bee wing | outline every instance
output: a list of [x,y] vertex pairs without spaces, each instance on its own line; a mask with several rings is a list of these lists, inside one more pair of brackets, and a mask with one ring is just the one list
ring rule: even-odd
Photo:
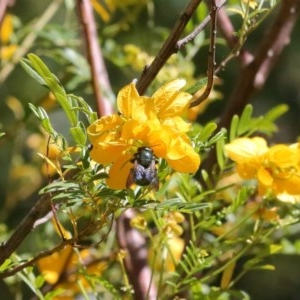
[[152,180],[150,185],[151,185],[152,188],[156,191],[158,191],[159,187],[159,180],[157,176],[156,162],[155,158],[154,161],[153,159],[149,168],[150,172],[151,172],[151,176]]

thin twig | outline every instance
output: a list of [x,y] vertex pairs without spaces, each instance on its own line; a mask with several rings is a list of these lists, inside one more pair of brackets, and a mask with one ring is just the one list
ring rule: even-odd
[[238,37],[234,34],[235,30],[224,8],[221,8],[218,13],[217,23],[220,33],[224,38],[227,42],[227,44],[231,50],[230,54],[223,60],[215,70],[215,74],[219,73],[223,69],[224,69],[227,63],[233,58],[237,57],[242,66],[249,64],[253,59],[253,55],[247,50],[242,48],[243,45],[240,44]]
[[68,240],[63,240],[60,244],[49,250],[45,250],[45,251],[39,253],[37,256],[26,262],[18,265],[14,268],[10,270],[0,273],[0,279],[6,278],[14,275],[22,270],[27,267],[30,266],[34,265],[37,261],[44,257],[49,256],[53,254],[58,251],[62,250],[66,245],[70,245],[75,241],[70,239]]
[[147,68],[146,67],[137,82],[136,87],[140,95],[144,94],[146,90],[161,69],[165,64],[171,55],[175,53],[177,49],[176,45],[183,31],[194,12],[202,1],[203,0],[191,0],[184,10],[184,12],[180,16],[172,30],[167,39],[153,61]]
[[49,5],[42,16],[34,23],[29,34],[25,38],[14,54],[12,60],[8,63],[4,65],[3,69],[0,70],[0,85],[3,83],[13,70],[15,66],[20,60],[29,50],[38,36],[40,32],[54,15],[58,10],[61,4],[62,0],[53,0]]
[[110,83],[104,61],[101,49],[100,50],[95,20],[90,0],[77,0],[77,5],[79,17],[83,28],[83,36],[85,40],[88,60],[90,64],[91,72],[91,77],[99,117],[104,115],[108,115],[113,113],[112,96],[112,91]]
[[[49,194],[43,194],[36,202],[27,215],[23,219],[14,231],[7,241],[0,246],[0,265],[18,248],[23,241],[33,229],[42,224],[48,221],[53,213],[52,208],[52,203],[51,198]],[[78,171],[77,170],[74,170],[66,172],[64,179],[68,179],[73,178]]]
[[[300,0],[287,0],[281,2],[280,9],[274,22],[258,47],[253,59],[249,64],[242,68],[239,74],[235,88],[224,111],[218,124],[219,129],[223,127],[229,128],[233,115],[241,113],[252,95],[264,86],[269,74],[277,61],[284,48],[286,47],[290,40],[291,33],[299,17],[300,5]],[[216,163],[216,154],[214,150],[212,150],[207,158],[201,166],[201,168],[212,174],[213,167]],[[213,175],[211,179],[213,180]]]
[[209,14],[192,32],[183,38],[179,40],[176,44],[176,49],[179,50],[187,44],[195,39],[197,35],[201,32],[210,21],[211,20],[211,16]]
[[51,202],[49,196],[46,194],[40,198],[25,217],[14,231],[12,235],[8,240],[8,241],[0,246],[0,265],[16,250],[25,238],[31,231],[34,227],[36,221],[41,218],[45,216],[51,209]]
[[281,3],[280,10],[275,21],[268,31],[260,44],[252,62],[245,67],[239,75],[236,87],[223,114],[219,123],[220,127],[228,127],[234,114],[240,114],[247,103],[251,95],[263,87],[268,77],[268,76],[283,50],[288,44],[290,40],[291,33],[299,16],[299,12],[300,0],[286,0]]
[[[81,249],[90,248],[94,248],[98,247],[100,243],[107,239],[107,237],[111,230],[113,222],[111,221],[109,225],[109,227],[106,233],[102,234],[101,233],[101,237],[98,241],[88,245],[82,245],[78,244],[78,237],[75,236],[69,239],[66,239],[62,233],[60,231],[60,235],[62,239],[62,242],[56,246],[49,250],[42,251],[38,255],[31,259],[9,270],[2,273],[0,271],[0,279],[8,277],[14,275],[18,272],[29,266],[33,266],[37,261],[43,258],[51,255],[58,251],[62,250],[65,246],[70,245],[75,248]],[[84,230],[80,232],[80,238],[85,238],[87,235],[85,231],[86,230]],[[33,228],[35,228],[37,222],[35,222]],[[53,215],[52,211],[50,215]]]
[[214,73],[215,67],[215,48],[216,32],[217,12],[219,8],[220,7],[216,5],[216,0],[212,0],[211,11],[210,15],[211,19],[210,38],[209,54],[208,59],[207,78],[208,78],[206,87],[204,91],[197,99],[190,103],[189,107],[191,108],[196,106],[198,105],[208,98],[213,86]]

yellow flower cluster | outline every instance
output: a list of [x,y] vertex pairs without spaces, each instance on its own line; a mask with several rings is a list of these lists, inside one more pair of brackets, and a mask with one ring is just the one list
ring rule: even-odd
[[13,43],[12,42],[12,37],[14,32],[13,23],[13,16],[10,14],[6,14],[3,19],[2,23],[0,27],[0,45],[1,43],[0,52],[0,60],[10,60],[13,56],[15,52],[17,49],[17,45]]
[[248,6],[252,9],[255,9],[258,5],[258,4],[256,0],[243,0],[244,3],[248,5],[250,5]]
[[122,189],[126,188],[126,181],[132,166],[131,160],[139,147],[150,147],[156,157],[165,159],[170,166],[175,170],[179,172],[192,173],[196,172],[200,164],[200,157],[194,150],[191,142],[186,133],[190,130],[190,125],[181,118],[191,99],[191,95],[180,90],[185,84],[185,80],[177,79],[162,86],[150,97],[140,96],[133,82],[121,89],[117,97],[117,105],[119,110],[119,114],[104,116],[89,126],[87,130],[89,138],[93,146],[90,154],[93,160],[104,165],[112,164],[109,173],[109,177],[106,182],[112,189]]
[[258,190],[260,195],[266,195],[267,193],[271,193],[276,196],[284,194],[295,195],[300,195],[300,144],[294,144],[290,145],[280,144],[269,147],[264,139],[260,137],[255,137],[251,138],[239,138],[226,145],[225,148],[229,158],[236,162],[237,166],[237,170],[240,176],[246,179],[256,178],[258,182]]

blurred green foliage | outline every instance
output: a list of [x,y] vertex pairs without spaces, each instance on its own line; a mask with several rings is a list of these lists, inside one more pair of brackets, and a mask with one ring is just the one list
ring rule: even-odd
[[[0,131],[5,133],[0,139],[0,223],[6,224],[0,230],[1,240],[5,240],[10,232],[27,213],[39,197],[38,192],[49,182],[48,173],[45,169],[45,163],[37,154],[47,155],[47,141],[44,129],[53,135],[57,131],[65,140],[63,144],[82,145],[82,150],[86,145],[84,126],[96,118],[94,114],[89,114],[90,119],[78,118],[78,111],[89,109],[88,105],[95,109],[94,96],[90,82],[91,78],[80,26],[77,16],[75,2],[71,0],[55,0],[57,7],[49,22],[40,28],[31,29],[49,9],[52,1],[18,0],[8,11],[13,17],[13,31],[7,44],[2,41],[2,47],[12,45],[20,46],[31,32],[34,39],[24,53],[23,67],[33,76],[28,75],[18,62],[13,67],[12,71],[0,84]],[[139,77],[145,65],[150,63],[165,40],[176,19],[188,1],[131,1],[115,1],[115,6],[104,5],[107,15],[94,7],[97,21],[99,38],[114,95],[124,85]],[[268,132],[275,131],[276,127],[272,122],[286,110],[286,103],[291,109],[277,122],[279,130],[272,136],[273,142],[294,142],[299,134],[300,123],[299,119],[300,107],[299,78],[300,61],[298,57],[300,44],[296,42],[300,32],[300,26],[295,26],[290,45],[282,55],[263,90],[252,98],[254,110],[252,118],[252,107],[248,106],[241,117],[234,117],[229,135],[230,139],[255,130],[255,126]],[[150,94],[164,82],[179,77],[185,78],[191,87],[200,78],[205,77],[206,71],[209,34],[207,28],[182,51],[171,57],[149,89]],[[190,190],[190,180],[182,176],[181,181],[181,189],[174,198],[157,205],[156,210],[175,209],[185,212],[193,212],[197,210],[197,217],[201,225],[199,232],[212,224],[221,224],[225,216],[232,216],[250,194],[249,190],[241,190],[236,200],[218,215],[213,215],[213,208],[207,204],[211,190],[199,197],[199,189]],[[232,61],[220,75],[223,83],[217,88],[224,100],[212,102],[198,118],[199,128],[204,129],[201,136],[193,136],[197,147],[205,152],[217,142],[217,147],[223,150],[225,131],[216,136],[212,134],[216,126],[211,121],[219,117],[239,75],[236,62]],[[191,243],[187,248],[181,267],[185,270],[175,274],[171,284],[179,291],[189,284],[195,272],[203,271],[219,257],[218,244],[209,245],[211,252],[207,260],[194,249],[195,245]],[[21,248],[20,252],[37,254],[35,249],[50,248],[58,238],[54,232],[52,224],[46,224],[43,229],[37,229],[36,235],[27,238]],[[250,271],[248,281],[246,275],[240,283],[241,291],[249,287],[256,299],[275,299],[275,294],[271,293],[269,298],[259,295],[259,290],[265,289]],[[292,251],[297,262],[299,250],[293,240],[298,240],[299,230],[298,225],[294,225],[293,229],[284,229],[279,233],[292,236],[291,241],[281,241],[284,249],[283,254]],[[247,37],[246,45],[250,49],[254,49],[263,36],[264,31],[273,19],[273,13],[263,23]],[[295,260],[286,262],[280,257],[276,260],[274,265],[278,265],[279,273],[275,273],[272,284],[282,281],[282,273],[288,273]],[[28,52],[37,54],[52,72],[48,74],[42,71],[34,73],[31,68],[36,57],[26,58]],[[22,280],[32,280],[26,284],[38,290],[44,282],[39,276],[33,277],[31,270],[26,270]],[[186,28],[187,33],[206,16],[208,11],[203,4]],[[216,55],[219,63],[229,52],[223,39],[218,35]],[[265,255],[252,263],[258,268],[269,264],[269,258],[264,262],[265,257],[272,253],[272,249],[265,249]],[[74,188],[83,194],[81,186],[70,186],[70,204],[75,203]],[[238,29],[243,21],[239,15],[232,12],[233,23]],[[294,270],[295,274],[289,281],[291,293],[296,293],[294,279],[300,275]],[[218,154],[218,162],[222,170],[226,164],[222,150]],[[67,107],[62,110],[67,98],[80,110],[75,111]],[[104,280],[100,283],[114,295],[114,287]],[[181,206],[179,199],[193,199],[197,204],[191,203]],[[11,59],[1,58],[1,71],[9,64]],[[57,99],[62,96],[60,107],[44,84],[46,84]],[[183,282],[176,281],[184,272],[188,275]],[[207,220],[202,219],[202,210],[209,211]],[[0,296],[10,295],[4,286]],[[236,6],[239,1],[227,1],[232,6]],[[210,293],[220,296],[222,291],[217,290]],[[124,195],[117,194],[115,199],[120,200]],[[194,285],[194,295],[200,286]],[[24,258],[14,256],[15,262]],[[87,106],[82,105],[81,99],[85,99]],[[296,207],[291,213],[297,217]],[[248,248],[238,253],[241,257]],[[265,271],[260,272],[258,276],[264,277]],[[242,291],[235,296],[243,298]],[[11,286],[18,286],[20,282],[16,281]],[[107,249],[103,246],[102,253],[107,253]],[[43,240],[45,234],[52,238]],[[30,291],[26,290],[23,295],[29,295]],[[228,299],[224,293],[221,299]],[[205,240],[209,244],[210,235]],[[109,236],[108,244],[113,242]],[[43,82],[47,76],[49,82]],[[221,201],[214,205],[221,206]],[[195,252],[202,257],[195,257]],[[166,192],[163,186],[161,193]],[[40,61],[34,67],[40,66]],[[51,125],[46,122],[51,119]],[[204,198],[205,203],[200,203]],[[65,112],[69,112],[66,118]]]

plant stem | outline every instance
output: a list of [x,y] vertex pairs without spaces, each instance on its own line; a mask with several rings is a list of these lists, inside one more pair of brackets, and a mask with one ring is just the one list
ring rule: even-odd
[[210,36],[209,57],[208,57],[207,78],[207,82],[206,87],[203,93],[195,100],[191,103],[190,102],[189,109],[198,105],[208,98],[213,86],[213,82],[215,67],[215,48],[216,32],[217,12],[219,8],[216,4],[216,0],[211,0],[212,4],[210,16],[211,23]]
[[101,49],[100,50],[95,20],[90,0],[77,0],[77,5],[79,18],[83,28],[83,36],[86,45],[87,55],[91,70],[91,78],[94,91],[95,99],[97,107],[98,114],[99,118],[100,116],[112,114],[114,109],[112,104],[113,94],[104,61]]
[[183,31],[194,12],[202,1],[203,0],[191,0],[188,4],[183,12],[180,16],[168,37],[159,52],[156,56],[150,66],[146,67],[137,82],[136,87],[140,95],[144,94],[147,88],[151,83],[172,54],[174,54],[177,50],[176,45]]
[[[292,31],[299,17],[300,5],[300,0],[287,0],[281,2],[280,8],[274,23],[266,33],[260,45],[257,46],[257,51],[254,55],[252,61],[242,67],[238,76],[234,91],[233,91],[225,108],[218,124],[218,128],[229,128],[232,117],[236,114],[240,115],[244,108],[247,104],[250,98],[254,93],[263,88],[271,71],[275,65],[282,52],[289,42]],[[207,158],[200,167],[212,175],[210,180],[214,181],[214,177],[212,173],[213,167],[216,163],[216,153],[213,149]]]

